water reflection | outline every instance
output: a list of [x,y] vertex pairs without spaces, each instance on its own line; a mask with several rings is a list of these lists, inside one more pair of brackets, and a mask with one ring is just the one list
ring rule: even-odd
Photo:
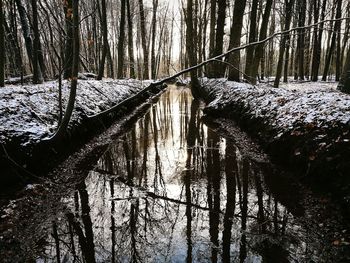
[[309,258],[316,261],[322,256],[323,248],[321,239],[316,242],[308,240],[308,232],[298,223],[295,200],[276,199],[282,194],[266,189],[265,177],[271,178],[272,170],[255,163],[243,155],[232,142],[221,137],[201,122],[200,103],[192,100],[188,90],[171,88],[149,111],[132,129],[117,140],[101,158],[84,182],[78,185],[75,194],[69,199],[70,211],[52,223],[52,235],[48,237],[48,246],[38,262],[277,262],[304,261]]

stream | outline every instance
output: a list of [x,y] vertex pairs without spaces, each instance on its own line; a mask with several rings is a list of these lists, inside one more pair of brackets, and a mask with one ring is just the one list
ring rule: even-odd
[[230,136],[208,127],[202,120],[202,104],[193,100],[188,88],[170,86],[155,104],[151,105],[149,111],[113,142],[84,180],[77,185],[76,191],[70,196],[62,196],[61,201],[64,205],[59,215],[52,219],[46,232],[36,250],[35,262],[230,262],[344,262],[349,260],[349,229],[346,221],[336,212],[338,208],[329,197],[314,194],[295,180],[293,176],[265,161],[260,161],[250,158],[249,142],[243,151]]

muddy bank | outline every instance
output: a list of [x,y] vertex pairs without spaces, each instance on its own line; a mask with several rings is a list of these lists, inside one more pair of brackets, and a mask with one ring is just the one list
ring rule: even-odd
[[254,87],[248,84],[231,82],[223,80],[203,80],[202,96],[208,104],[204,112],[210,116],[224,116],[235,120],[242,128],[259,141],[259,142],[275,161],[286,166],[301,177],[318,188],[332,193],[341,198],[345,205],[349,208],[350,172],[350,96],[341,93],[333,89],[317,89],[317,82],[315,88],[299,89],[294,89],[263,87]]
[[[150,81],[126,80],[110,80],[98,81],[92,79],[88,80],[79,80],[75,109],[69,125],[69,131],[64,139],[55,143],[46,141],[54,132],[58,124],[59,115],[58,104],[58,83],[53,81],[38,85],[19,86],[11,85],[0,90],[0,131],[1,155],[0,164],[2,168],[0,180],[1,189],[16,185],[20,187],[30,181],[36,180],[40,176],[62,161],[78,147],[83,145],[87,140],[105,129],[115,120],[122,117],[150,97],[160,92],[162,87],[155,87],[145,94],[138,95],[143,89],[149,85]],[[94,116],[129,98],[129,107],[121,106],[113,112],[92,118],[89,116]],[[62,102],[65,106],[69,95],[69,82],[63,82],[62,91]]]

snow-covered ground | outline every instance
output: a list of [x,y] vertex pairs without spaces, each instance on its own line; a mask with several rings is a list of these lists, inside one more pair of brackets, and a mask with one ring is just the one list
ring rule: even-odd
[[[0,143],[15,139],[20,139],[23,145],[35,143],[46,137],[50,136],[56,130],[58,123],[59,110],[58,103],[58,81],[51,81],[38,85],[26,85],[22,86],[16,85],[8,85],[4,88],[0,88]],[[102,81],[90,80],[79,80],[78,84],[75,108],[70,125],[76,125],[80,123],[85,116],[96,114],[110,107],[141,90],[150,83],[136,80],[116,80],[106,79]],[[69,95],[69,81],[63,81],[62,93],[63,95],[63,106],[66,105]]]
[[289,131],[303,124],[324,127],[332,127],[335,123],[343,125],[350,124],[350,96],[336,90],[337,83],[333,82],[305,82],[301,83],[295,82],[287,84],[282,84],[280,88],[274,88],[267,84],[262,84],[255,86],[249,84],[232,82],[223,79],[217,80],[212,80],[204,79],[203,82],[206,91],[214,95],[210,96],[214,99],[208,106],[208,109],[222,111],[229,113],[237,108],[237,105],[241,105],[245,110],[246,114],[268,121],[268,125],[284,132]]

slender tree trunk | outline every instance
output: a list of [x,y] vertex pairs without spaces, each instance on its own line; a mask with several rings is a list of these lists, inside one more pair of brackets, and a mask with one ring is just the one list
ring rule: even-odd
[[[340,80],[342,64],[341,66],[341,23],[343,22],[339,21],[339,24],[335,33],[336,35],[336,43],[337,41],[336,50],[336,73],[335,80],[338,81]],[[342,13],[341,7],[342,9],[341,3],[343,1],[337,0],[341,2],[338,6],[338,7],[340,14],[339,14],[341,18],[341,11]]]
[[263,54],[260,61],[260,68],[261,70],[260,79],[263,80],[265,79],[266,61],[267,52],[264,50]]
[[128,51],[129,55],[130,73],[130,78],[135,78],[135,62],[134,55],[133,30],[133,23],[131,15],[130,2],[130,0],[126,0],[127,13],[128,25]]
[[[223,53],[223,46],[224,30],[226,14],[226,0],[218,0],[218,10],[217,21],[216,26],[217,24],[216,35],[215,44],[214,57]],[[214,69],[214,73],[216,78],[220,78],[224,76],[226,67],[223,63],[217,62],[219,63],[213,63]]]
[[[341,25],[341,21],[335,21],[334,26],[334,30],[332,36],[331,43],[326,56],[324,72],[323,71],[322,81],[326,81],[327,79],[327,77],[330,67],[332,55],[334,51],[336,43],[337,36],[340,31]],[[343,0],[335,0],[334,3],[337,1],[336,19],[338,19],[341,17],[341,13],[342,1]]]
[[[315,45],[315,48],[313,56],[312,71],[312,81],[317,81],[318,79],[319,70],[321,61],[321,51],[324,26],[324,23],[321,23],[319,27],[317,43],[317,45]],[[320,20],[321,21],[323,21],[325,19],[325,15],[326,11],[327,0],[323,0],[322,5]]]
[[32,6],[33,18],[33,29],[34,33],[33,52],[33,82],[34,84],[38,84],[43,83],[43,78],[41,70],[39,63],[40,43],[40,38],[38,24],[38,19],[37,4],[36,0],[32,0],[31,2]]
[[8,44],[4,46],[7,46],[11,53],[7,57],[12,60],[7,63],[9,63],[12,70],[12,74],[15,74],[15,76],[20,76],[22,72],[22,66],[23,68],[22,62],[21,49],[18,42],[17,35],[17,27],[16,18],[15,7],[11,8],[8,16],[10,20],[10,25],[7,23],[4,10],[5,10],[4,5],[3,7],[3,15],[4,37],[7,36],[7,42],[5,37],[5,44],[8,43]]
[[298,75],[300,80],[304,80],[304,66],[305,58],[304,54],[305,50],[305,29],[301,27],[305,27],[306,5],[306,0],[300,0],[298,6],[298,11],[299,15],[298,26],[303,29],[298,30],[298,43],[297,47],[298,57]]
[[206,13],[207,8],[208,4],[208,0],[205,0],[204,9],[204,13],[203,11],[204,16],[203,21],[203,26],[202,43],[202,47],[200,47],[202,50],[202,56],[201,60],[204,61],[206,60],[206,53],[207,47],[206,49],[207,43],[207,37],[208,19],[208,15]]
[[[102,14],[100,18],[101,20],[101,26],[103,37],[103,41],[102,56],[100,62],[99,69],[98,73],[97,80],[102,80],[103,74],[104,76],[105,62],[108,50],[108,35],[107,20],[106,1],[107,0],[101,0],[101,4]],[[119,68],[118,71],[119,73]]]
[[[280,50],[279,57],[277,65],[276,76],[274,83],[274,87],[278,88],[279,85],[282,72],[283,62],[286,45],[287,40],[288,36],[284,35],[282,38],[280,46]],[[292,16],[292,12],[295,0],[285,0],[285,12],[286,16],[284,28],[284,32],[290,29],[290,25]]]
[[[246,4],[246,0],[236,0],[234,5],[233,18],[230,34],[230,40],[229,49],[240,46],[241,35],[243,26],[243,22],[244,12]],[[232,81],[240,81],[240,51],[232,53],[228,57],[228,63],[230,64],[228,74],[228,79]]]
[[[264,12],[260,30],[259,40],[262,40],[266,38],[267,34],[268,22],[270,15],[271,9],[273,2],[273,0],[267,0],[265,7],[265,11]],[[254,61],[252,67],[252,76],[257,76],[259,66],[262,56],[263,58],[264,52],[264,45],[259,45],[255,47],[255,52]],[[256,79],[255,78],[253,84],[255,84],[256,83]]]
[[287,83],[288,81],[289,69],[290,51],[291,38],[289,33],[288,35],[287,33],[286,38],[286,42],[285,57],[283,73],[283,82]]
[[[215,38],[216,32],[215,34],[216,22],[216,0],[210,0],[210,25],[209,44],[209,57],[213,57],[215,50]],[[209,64],[207,67],[207,73],[208,77],[215,77],[214,74],[213,69],[214,69],[212,64]]]
[[[310,47],[311,39],[311,29],[307,29],[306,31],[305,40],[305,60],[304,75],[308,81],[310,78],[310,69],[311,51]],[[308,15],[308,20],[307,25],[310,25],[312,22],[312,17],[313,19],[312,12],[312,3],[309,4]]]
[[350,48],[348,48],[347,57],[344,67],[342,75],[339,82],[338,89],[343,92],[350,94]]
[[[255,42],[256,40],[257,18],[258,4],[258,0],[253,0],[251,10],[250,20],[249,37],[249,43]],[[251,69],[253,61],[254,53],[254,48],[255,47],[251,46],[246,49],[246,57],[245,74],[245,78],[250,82],[252,82],[252,78],[256,77],[251,75]]]
[[[311,73],[311,80],[313,81],[317,81],[318,77],[318,69],[316,69],[317,59],[318,38],[318,37],[318,26],[313,28],[313,42],[312,46],[313,50],[312,58]],[[313,11],[314,23],[318,23],[319,16],[320,0],[313,0]]]
[[72,24],[73,32],[73,61],[71,77],[71,82],[70,93],[67,107],[64,116],[60,125],[57,131],[51,139],[52,141],[61,139],[65,134],[74,109],[78,81],[79,57],[79,50],[80,46],[79,35],[79,0],[73,0],[72,11],[72,16],[73,26]]
[[[274,60],[275,50],[274,39],[270,41],[268,45],[268,52],[267,59],[268,57],[267,65],[267,69],[266,74],[267,72],[267,77],[269,77],[273,75],[273,67],[275,62]],[[275,33],[276,27],[276,0],[275,0],[273,4],[272,11],[273,11],[271,20],[270,25],[269,31],[269,35],[273,35]]]
[[15,0],[17,5],[17,7],[19,14],[21,23],[22,31],[25,42],[26,49],[29,62],[32,64],[33,46],[32,40],[31,37],[31,32],[27,16],[27,12],[21,0]]
[[118,79],[120,79],[124,77],[123,71],[124,67],[124,53],[125,33],[125,22],[126,4],[126,0],[121,0],[121,8],[120,27],[120,32],[118,46]]
[[157,31],[156,33],[157,20],[157,16],[158,0],[153,0],[153,12],[151,25],[152,29],[151,46],[151,78],[154,79],[156,78],[156,60],[155,43],[156,37]]
[[146,27],[145,22],[146,24],[144,9],[143,4],[143,0],[139,0],[140,21],[141,29],[141,35],[143,54],[143,62],[144,60],[143,67],[144,67],[143,74],[143,79],[149,79],[149,62],[148,64],[149,54],[147,45],[146,34]]
[[73,17],[72,12],[73,4],[73,0],[64,1],[64,3],[65,21],[66,35],[64,58],[64,64],[63,62],[64,68],[64,79],[69,79],[72,75],[73,55]]
[[[194,44],[193,37],[194,33],[193,22],[193,2],[192,0],[188,0],[187,2],[187,6],[186,31],[186,49],[188,56],[189,63],[190,67],[196,65],[197,63],[196,55],[194,52],[193,48]],[[199,91],[200,85],[197,76],[197,71],[193,69],[190,73],[191,77],[191,88],[192,94],[194,98],[199,98]]]
[[[343,38],[343,42],[341,50],[341,54],[340,59],[341,57],[341,63],[339,64],[343,65],[344,63],[344,59],[347,59],[344,56],[349,39],[350,27],[350,20],[347,20],[345,23],[345,30]],[[347,5],[346,10],[346,17],[350,17],[350,1]]]
[[0,0],[0,51],[1,49],[0,56],[0,87],[4,87],[5,83],[4,84],[5,76],[5,44],[4,27],[3,23],[4,21],[3,0]]

